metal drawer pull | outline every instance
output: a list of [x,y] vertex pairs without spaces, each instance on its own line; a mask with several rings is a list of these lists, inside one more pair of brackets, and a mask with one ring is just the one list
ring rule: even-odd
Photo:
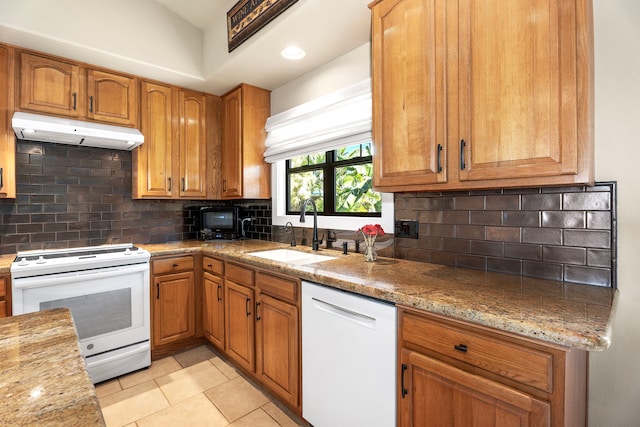
[[437,149],[437,173],[442,172],[443,168],[442,167],[441,159],[443,148],[441,144],[438,144]]
[[250,308],[251,299],[250,298],[246,298],[246,308],[245,306],[246,312],[246,316],[249,317],[251,315]]
[[408,391],[405,386],[405,372],[408,368],[407,364],[402,364],[401,367],[401,397],[404,398],[408,393]]
[[256,321],[260,321],[261,319],[261,317],[259,315],[259,307],[261,303],[259,302],[256,303],[256,308],[255,312],[256,316]]
[[468,349],[466,344],[459,344],[454,346],[454,349],[461,352],[466,353]]
[[463,170],[467,167],[466,166],[465,161],[464,162],[465,157],[464,153],[466,145],[466,143],[463,138],[460,142],[460,169]]

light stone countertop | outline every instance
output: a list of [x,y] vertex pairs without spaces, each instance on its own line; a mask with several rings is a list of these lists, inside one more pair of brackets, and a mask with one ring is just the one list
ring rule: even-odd
[[[215,241],[209,242],[191,241],[163,244],[141,245],[154,256],[188,253],[199,253],[219,257],[229,261],[238,261],[314,282],[406,306],[444,315],[528,337],[566,346],[592,351],[604,351],[610,346],[613,313],[619,292],[610,288],[575,284],[457,268],[433,264],[379,257],[376,262],[364,262],[363,255],[354,253],[343,255],[341,251],[321,250],[319,254],[333,256],[337,259],[304,265],[296,265],[273,261],[247,254],[256,251],[290,247],[284,244],[255,240]],[[311,248],[298,246],[294,249],[312,253]]]
[[0,319],[0,399],[2,407],[0,411],[0,426],[81,426],[85,427],[105,425],[95,390],[86,370],[84,359],[79,348],[77,335],[69,309],[56,309]]

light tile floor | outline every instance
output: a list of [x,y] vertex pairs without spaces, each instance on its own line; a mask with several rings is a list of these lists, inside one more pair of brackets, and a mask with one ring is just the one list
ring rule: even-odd
[[250,382],[208,346],[201,346],[184,352],[152,362],[148,369],[129,374],[96,385],[96,391],[107,427],[196,426],[221,427],[286,427],[306,425],[289,411],[274,401],[273,397]]

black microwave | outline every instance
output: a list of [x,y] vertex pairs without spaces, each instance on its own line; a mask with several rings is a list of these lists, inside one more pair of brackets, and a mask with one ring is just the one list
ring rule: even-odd
[[226,240],[231,240],[239,238],[239,209],[235,207],[202,207],[200,210],[200,231],[203,240],[215,240],[219,239]]

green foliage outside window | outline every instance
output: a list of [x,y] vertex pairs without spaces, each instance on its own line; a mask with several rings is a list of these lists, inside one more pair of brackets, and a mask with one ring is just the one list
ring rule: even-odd
[[[353,145],[324,153],[317,153],[294,157],[288,161],[287,170],[288,191],[287,196],[287,212],[292,213],[299,212],[302,204],[306,198],[313,198],[320,213],[331,215],[368,216],[380,216],[382,207],[381,194],[373,190],[372,185],[373,172],[371,154],[371,143]],[[325,177],[333,177],[333,181],[325,180]]]

